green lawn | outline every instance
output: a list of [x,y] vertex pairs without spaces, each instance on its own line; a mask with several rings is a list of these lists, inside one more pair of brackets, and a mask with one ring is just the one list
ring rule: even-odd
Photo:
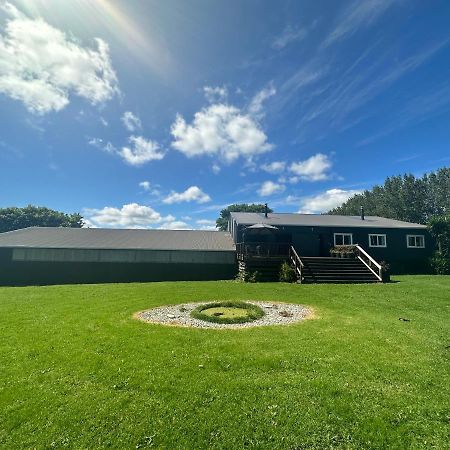
[[[213,448],[321,449],[328,448],[450,448],[450,277],[404,276],[387,285],[329,285],[241,284],[234,282],[199,282],[0,288],[0,448],[171,448],[190,449]],[[134,312],[158,305],[209,300],[253,300],[304,303],[315,308],[317,319],[290,326],[226,330],[190,329],[147,324],[131,318]]]

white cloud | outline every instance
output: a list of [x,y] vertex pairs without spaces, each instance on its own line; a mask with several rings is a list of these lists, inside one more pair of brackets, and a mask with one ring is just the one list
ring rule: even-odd
[[280,50],[292,43],[296,41],[300,41],[304,39],[308,34],[308,28],[295,27],[288,25],[279,36],[276,37],[272,43],[271,47],[276,50]]
[[145,191],[149,191],[151,187],[151,183],[148,181],[143,181],[139,183],[139,186],[145,190]]
[[258,194],[263,197],[272,195],[283,192],[285,190],[285,186],[284,185],[275,183],[271,181],[267,181],[263,183],[258,191]]
[[216,225],[216,220],[200,219],[196,221],[196,223],[198,226],[197,228],[201,230],[211,231],[215,231],[217,230]]
[[269,98],[276,94],[276,89],[271,82],[267,87],[264,88],[255,95],[252,99],[248,107],[248,113],[253,116],[257,118],[262,118],[264,114],[263,113],[263,103]]
[[191,186],[183,192],[179,193],[172,191],[170,195],[166,197],[163,201],[164,203],[169,204],[185,202],[190,202],[194,201],[200,204],[205,203],[211,201],[210,196],[203,192],[199,187],[195,186]]
[[158,143],[154,141],[148,140],[141,136],[130,136],[128,140],[132,145],[128,147],[123,146],[121,150],[119,150],[109,141],[105,143],[103,139],[99,138],[92,138],[88,140],[88,144],[96,147],[108,153],[118,155],[127,163],[134,166],[139,166],[153,160],[160,160],[164,158],[165,152],[160,148]]
[[100,138],[92,138],[88,140],[88,144],[99,148],[103,147],[103,140]]
[[326,212],[340,205],[356,194],[361,192],[357,190],[348,190],[338,189],[334,188],[336,189],[331,189],[324,192],[315,196],[309,197],[304,199],[301,205],[299,212],[307,214],[308,213],[319,213]]
[[0,34],[0,92],[23,103],[31,113],[43,114],[53,111],[59,111],[69,104],[71,94],[83,97],[93,104],[103,103],[119,93],[117,78],[112,66],[107,43],[100,39],[95,39],[95,48],[82,47],[79,42],[58,29],[48,24],[41,18],[33,19],[23,14],[11,3],[7,2],[0,6],[8,15],[3,34]]
[[122,148],[118,153],[128,164],[135,166],[139,166],[154,160],[160,160],[164,158],[165,154],[161,149],[158,143],[152,140],[148,140],[141,136],[130,136],[129,139],[131,146]]
[[127,111],[122,115],[121,119],[125,127],[128,131],[133,132],[137,130],[137,129],[141,129],[142,126],[140,118],[129,111]]
[[290,165],[289,170],[299,177],[304,180],[311,181],[317,181],[326,180],[329,176],[327,172],[331,167],[332,163],[328,157],[329,156],[319,153],[303,161],[295,162]]
[[208,102],[213,103],[219,103],[227,100],[228,95],[228,91],[226,87],[224,86],[220,87],[216,87],[206,86],[203,89],[204,95]]
[[233,106],[222,104],[214,104],[196,113],[192,124],[187,124],[184,118],[178,115],[171,128],[173,138],[172,147],[183,153],[188,157],[192,157],[201,155],[218,156],[225,161],[230,163],[241,157],[249,159],[257,155],[270,151],[273,146],[267,142],[267,136],[254,118],[247,114],[242,113],[240,109]]
[[325,47],[330,45],[348,36],[352,35],[361,28],[366,28],[378,20],[397,0],[366,0],[364,1],[356,0],[345,8],[342,13],[335,28],[330,33],[322,44]]
[[220,173],[221,169],[221,167],[217,164],[213,164],[212,166],[212,170],[215,175],[216,173],[216,175]]
[[286,167],[286,162],[282,161],[274,161],[274,162],[267,164],[262,164],[261,169],[269,173],[273,174],[280,173],[284,171]]
[[[163,217],[151,207],[134,203],[122,205],[122,208],[110,207],[105,207],[101,209],[84,209],[83,214],[87,218],[89,225],[97,227],[120,228],[150,228],[154,225],[162,222],[168,218]],[[171,215],[168,219],[175,219]]]
[[178,230],[183,230],[190,229],[189,225],[185,222],[183,221],[179,221],[173,220],[175,221],[169,221],[162,223],[159,229]]
[[112,143],[108,141],[104,146],[103,149],[104,150],[109,153],[117,153],[117,149],[115,147]]

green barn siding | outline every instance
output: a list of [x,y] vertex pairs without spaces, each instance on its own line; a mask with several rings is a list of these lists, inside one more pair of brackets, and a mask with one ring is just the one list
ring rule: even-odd
[[0,285],[35,285],[85,283],[131,282],[209,280],[231,279],[235,277],[237,272],[237,266],[235,252],[219,251],[168,251],[100,250],[46,249],[0,249]]
[[190,281],[232,279],[237,275],[237,264],[224,264],[178,263],[169,264],[149,263],[115,263],[69,262],[13,261],[8,263],[0,262],[0,285],[38,285],[84,283],[135,282],[166,281]]
[[28,248],[13,248],[12,260],[17,261],[37,261],[60,262],[77,262],[120,263],[163,263],[161,264],[174,263],[215,264],[233,264],[235,260],[235,253],[226,251],[187,251],[181,250],[177,251],[169,250],[130,250],[64,249]]

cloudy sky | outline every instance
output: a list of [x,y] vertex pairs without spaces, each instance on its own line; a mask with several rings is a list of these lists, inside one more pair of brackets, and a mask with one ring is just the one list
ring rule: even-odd
[[0,1],[0,207],[41,205],[68,212],[81,212],[90,225],[104,227],[211,228],[222,206],[237,202],[266,202],[278,212],[321,212],[330,209],[357,192],[382,182],[386,176],[408,172],[418,175],[450,164],[450,5],[449,1],[393,0],[276,0],[166,0],[162,1],[74,0]]

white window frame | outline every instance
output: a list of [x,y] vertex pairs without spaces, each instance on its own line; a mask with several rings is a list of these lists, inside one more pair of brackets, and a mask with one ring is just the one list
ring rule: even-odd
[[[369,243],[369,247],[380,248],[386,248],[387,246],[387,238],[386,234],[369,234],[368,236]],[[377,237],[377,245],[372,245],[371,241],[371,237]],[[384,237],[384,245],[379,245],[378,242],[378,238],[380,237]]]
[[[425,248],[425,236],[423,235],[408,235],[407,234],[406,239],[407,248]],[[415,238],[415,243],[417,244],[417,238],[421,238],[422,242],[422,245],[413,245],[414,246],[409,245],[409,238],[411,238],[411,237]]]
[[[334,233],[334,245],[353,245],[353,234],[351,233]],[[336,241],[336,236],[350,236],[350,244],[337,244]],[[344,242],[344,239],[343,240]]]

